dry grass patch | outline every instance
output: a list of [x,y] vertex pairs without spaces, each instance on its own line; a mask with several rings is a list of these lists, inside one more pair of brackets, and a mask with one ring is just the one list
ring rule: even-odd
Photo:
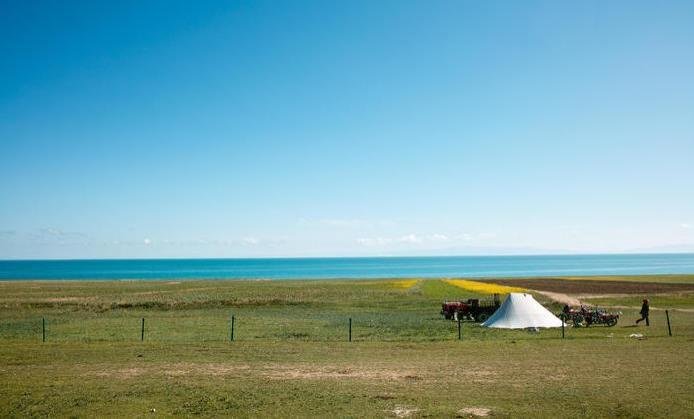
[[239,365],[218,363],[170,363],[172,364],[142,366],[122,368],[101,368],[97,371],[84,374],[95,376],[122,380],[126,380],[144,376],[152,377],[157,376],[167,376],[171,377],[184,376],[220,376],[231,375],[249,371],[251,367],[243,364]]
[[126,368],[107,370],[101,370],[92,374],[96,376],[115,379],[124,380],[134,378],[139,376],[145,373],[145,370],[143,368],[133,367]]
[[466,407],[458,411],[458,417],[486,417],[491,413],[491,409],[482,407]]
[[415,407],[405,406],[396,406],[393,410],[387,410],[385,411],[392,414],[396,417],[401,418],[409,417],[416,413],[420,411],[421,410]]
[[273,366],[261,371],[261,374],[270,378],[284,380],[288,379],[309,380],[334,379],[344,379],[383,380],[419,380],[423,378],[418,375],[416,371],[408,370],[407,371],[399,370],[368,368],[349,368],[329,366],[317,368],[304,367],[278,366]]

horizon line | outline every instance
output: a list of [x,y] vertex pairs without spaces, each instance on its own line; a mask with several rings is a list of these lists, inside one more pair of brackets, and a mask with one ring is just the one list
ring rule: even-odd
[[637,252],[622,251],[618,252],[592,252],[580,253],[560,252],[554,253],[480,254],[436,255],[392,255],[370,256],[278,256],[267,257],[261,256],[237,257],[133,257],[93,258],[42,258],[34,259],[28,258],[6,259],[0,258],[0,262],[43,262],[74,261],[124,261],[141,260],[145,261],[174,260],[289,260],[312,259],[381,259],[385,258],[394,259],[423,258],[494,257],[541,257],[564,256],[614,256],[637,255],[694,255],[694,251],[668,252]]

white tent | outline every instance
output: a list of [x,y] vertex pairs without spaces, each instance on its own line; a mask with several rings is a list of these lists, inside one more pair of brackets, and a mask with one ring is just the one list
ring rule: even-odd
[[481,325],[486,327],[518,329],[519,328],[537,328],[562,327],[562,321],[534,299],[531,294],[521,293],[511,293],[502,304],[487,321]]

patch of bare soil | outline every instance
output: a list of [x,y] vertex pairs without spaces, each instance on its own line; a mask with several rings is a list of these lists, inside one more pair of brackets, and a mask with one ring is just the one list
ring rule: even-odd
[[[141,365],[125,368],[111,368],[104,366],[95,371],[86,373],[96,376],[124,380],[135,378],[142,375],[175,377],[190,376],[230,376],[242,374],[246,376],[260,376],[275,380],[333,380],[350,379],[380,381],[389,381],[412,382],[424,381],[430,378],[425,372],[414,369],[401,369],[331,366],[284,365],[270,364],[252,368],[245,364],[207,363],[181,363],[146,365]],[[487,383],[498,379],[498,372],[488,369],[467,369],[454,372],[455,376],[469,383]],[[385,399],[389,396],[379,395]]]
[[[422,381],[430,378],[425,371],[405,369],[371,368],[362,367],[348,368],[333,366],[314,367],[310,366],[272,365],[268,365],[257,372],[271,379],[279,379],[283,380],[292,379],[318,380],[325,379],[351,379],[397,381]],[[498,372],[488,369],[475,369],[471,368],[463,371],[454,371],[454,375],[467,382],[476,383],[486,383],[497,380]]]
[[101,377],[120,379],[127,379],[136,377],[143,374],[145,371],[141,368],[123,368],[125,369],[109,370],[101,370],[95,373],[94,375]]
[[557,278],[537,278],[533,279],[493,280],[488,281],[496,284],[526,288],[534,290],[576,295],[581,294],[646,294],[651,295],[655,293],[664,293],[682,291],[694,291],[694,284],[647,283],[620,281],[568,280]]
[[175,363],[175,364],[152,366],[148,368],[136,367],[117,369],[101,369],[93,374],[97,376],[124,380],[134,378],[143,375],[164,375],[172,377],[191,375],[201,375],[220,376],[233,374],[250,370],[249,365],[209,364],[181,363]]
[[[613,298],[624,298],[633,296],[633,294],[581,294],[576,296],[577,298],[582,299]],[[659,294],[651,294],[651,296],[657,295]]]
[[414,407],[400,406],[396,406],[393,410],[387,411],[385,412],[389,412],[392,413],[395,417],[402,418],[408,417],[414,414],[415,413],[419,412],[420,409]]
[[562,304],[566,304],[570,306],[577,306],[581,305],[581,301],[577,298],[561,293],[546,291],[540,291],[536,290],[534,291],[549,298],[554,301]]
[[166,375],[173,376],[190,375],[188,374],[219,376],[227,375],[250,370],[249,365],[218,364],[212,363],[201,364],[190,363],[176,363],[178,364],[166,365],[160,370]]
[[318,368],[309,368],[280,366],[276,366],[262,372],[265,376],[274,379],[341,379],[345,378],[356,379],[379,380],[420,380],[423,378],[410,371],[400,371],[380,369],[330,368],[332,367]]
[[486,417],[491,413],[491,409],[480,407],[467,407],[458,411],[458,417]]

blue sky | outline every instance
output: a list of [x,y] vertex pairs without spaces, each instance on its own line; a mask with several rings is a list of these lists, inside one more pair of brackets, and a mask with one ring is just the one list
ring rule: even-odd
[[442,1],[256,2],[43,2],[1,1],[0,14],[0,258],[201,257],[314,256],[576,252],[613,252],[635,250],[694,250],[694,2],[589,1],[585,2]]

